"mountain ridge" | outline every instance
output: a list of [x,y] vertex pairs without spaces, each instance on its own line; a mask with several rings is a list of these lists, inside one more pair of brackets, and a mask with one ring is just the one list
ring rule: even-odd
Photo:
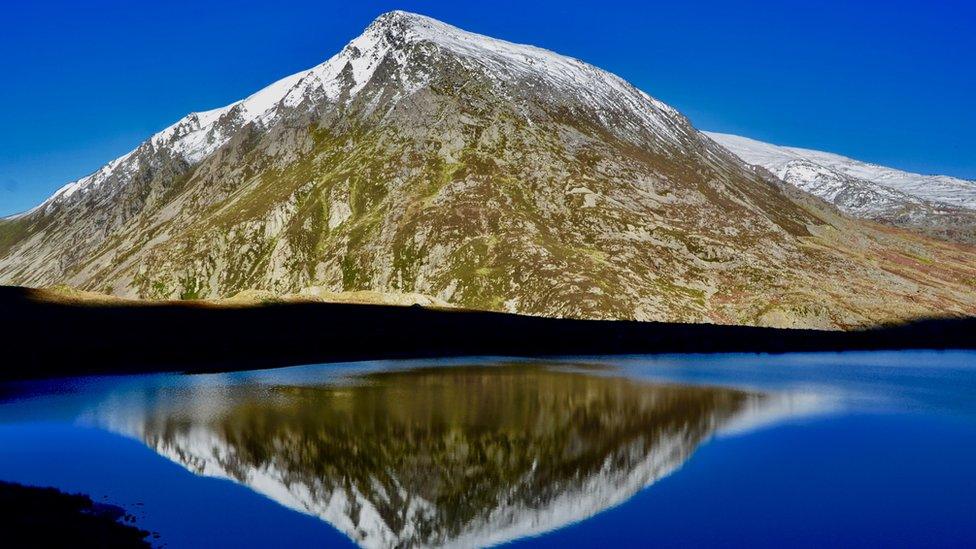
[[[98,186],[100,178],[110,174],[144,146],[164,147],[169,146],[191,164],[198,162],[228,141],[220,126],[233,122],[240,126],[255,122],[266,124],[272,119],[279,104],[294,105],[299,91],[305,91],[316,83],[326,84],[337,79],[349,64],[354,85],[349,91],[349,100],[367,83],[376,67],[370,63],[363,64],[361,52],[374,48],[394,26],[402,26],[405,30],[402,35],[407,42],[427,40],[446,46],[469,50],[464,44],[465,39],[473,39],[496,47],[489,48],[524,55],[528,64],[553,60],[565,70],[566,64],[594,68],[576,59],[557,55],[535,46],[514,43],[486,37],[458,29],[421,15],[398,10],[382,14],[357,38],[328,60],[311,68],[282,78],[243,99],[218,108],[190,113],[178,121],[152,136],[135,149],[111,161],[95,172],[66,184],[33,209],[8,216],[3,219],[12,219],[29,214],[63,197]],[[621,85],[640,95],[666,114],[681,116],[673,108],[649,96],[611,73],[596,69],[601,75],[613,78]],[[324,85],[323,89],[332,100],[338,99],[340,90]],[[380,51],[386,50],[389,45],[380,46]],[[448,36],[449,40],[437,39]]]
[[838,154],[796,147],[774,145],[744,137],[713,132],[703,132],[747,162],[768,170],[781,179],[830,202],[849,215],[902,227],[945,239],[971,244],[976,243],[976,181],[941,175],[916,174],[850,158]]
[[686,117],[608,72],[554,53],[479,36],[421,16],[394,11],[379,18],[331,59],[224,108],[190,115],[89,177],[99,177],[20,217],[0,221],[0,283],[39,286],[62,284],[124,296],[154,299],[226,297],[249,289],[291,294],[313,286],[336,292],[361,290],[426,294],[464,307],[554,316],[730,323],[831,328],[864,326],[928,316],[976,314],[976,269],[972,250],[854,221],[769,174],[759,172],[694,129]]

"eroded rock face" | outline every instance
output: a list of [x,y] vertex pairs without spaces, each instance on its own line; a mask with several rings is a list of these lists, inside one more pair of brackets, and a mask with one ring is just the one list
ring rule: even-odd
[[829,327],[851,327],[925,316],[976,314],[976,255],[972,250],[850,220],[820,201],[748,165],[695,130],[682,115],[612,75],[576,60],[468,33],[421,16],[396,12],[383,15],[332,59],[223,109],[193,114],[95,174],[65,188],[34,211],[0,222],[0,283],[35,286],[65,283],[85,289],[146,298],[225,297],[250,289],[293,294],[308,286],[340,291],[414,292],[468,307],[557,316]]
[[143,398],[117,401],[92,415],[95,421],[141,439],[150,447],[196,473],[231,478],[290,507],[323,518],[364,547],[485,546],[551,530],[614,506],[681,466],[701,442],[733,420],[747,420],[774,405],[773,396],[728,389],[645,384],[611,376],[606,371],[565,371],[525,363],[512,365],[436,368],[376,373],[325,385],[254,385],[211,387],[201,384]]

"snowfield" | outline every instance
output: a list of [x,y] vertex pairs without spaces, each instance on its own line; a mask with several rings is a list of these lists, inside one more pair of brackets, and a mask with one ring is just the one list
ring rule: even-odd
[[712,132],[704,133],[748,163],[765,168],[783,180],[833,203],[848,213],[860,217],[873,217],[908,204],[925,204],[937,208],[956,208],[976,210],[976,182],[946,176],[915,174],[856,160],[836,154],[800,148],[779,146],[739,136]]

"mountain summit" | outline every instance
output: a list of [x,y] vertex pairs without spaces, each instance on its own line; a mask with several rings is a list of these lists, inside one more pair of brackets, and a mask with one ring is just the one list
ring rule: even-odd
[[483,37],[419,15],[395,11],[381,16],[330,60],[220,109],[191,114],[90,176],[67,185],[33,211],[0,221],[0,283],[36,286],[59,283],[121,295],[148,298],[220,297],[252,288],[286,294],[308,288],[424,293],[467,307],[559,316],[696,321],[796,326],[847,327],[944,314],[976,314],[976,255],[973,250],[850,219],[820,200],[750,166],[698,131],[677,111],[602,69],[540,49]]

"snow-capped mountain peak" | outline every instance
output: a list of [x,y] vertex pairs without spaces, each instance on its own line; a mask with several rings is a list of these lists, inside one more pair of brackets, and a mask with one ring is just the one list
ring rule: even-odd
[[[347,96],[352,97],[366,84],[385,55],[392,47],[390,32],[400,32],[422,25],[429,36],[434,27],[433,20],[404,12],[391,12],[380,17],[358,37],[327,61],[310,69],[284,77],[244,99],[219,108],[191,113],[148,139],[141,147],[150,147],[156,150],[166,150],[192,165],[207,157],[227,142],[237,130],[250,123],[266,125],[273,121],[280,105],[295,107],[311,94],[317,92],[329,100],[337,101],[343,89],[342,72],[349,66],[353,81]],[[106,164],[92,174],[66,184],[40,205],[20,216],[44,209],[79,192],[87,192],[122,171],[134,171],[139,167],[131,165],[138,148]],[[403,36],[422,36],[407,34]]]
[[[654,128],[661,135],[674,140],[679,136],[680,114],[668,105],[649,96],[615,75],[578,60],[532,46],[517,44],[472,33],[421,15],[394,10],[380,16],[338,53],[320,65],[283,78],[245,98],[220,108],[191,113],[153,136],[141,146],[166,151],[192,165],[206,158],[222,146],[241,128],[249,124],[271,125],[283,108],[296,108],[306,101],[310,104],[349,102],[365,87],[387,56],[393,56],[399,69],[391,78],[398,79],[399,97],[407,97],[428,82],[422,62],[410,63],[411,46],[430,45],[442,54],[451,54],[500,84],[520,78],[545,83],[561,93],[569,94],[602,113],[608,105],[618,105],[635,115],[633,123]],[[65,185],[41,205],[24,215],[95,188],[112,177],[135,172],[138,168],[137,149],[109,163],[94,173]]]
[[[933,261],[954,270],[948,286],[941,271],[928,273],[940,282],[919,286],[919,272],[899,278],[871,258],[893,261],[890,249],[908,245],[917,257],[919,243],[902,236],[874,240],[872,225],[851,223],[751,167],[700,133],[679,113],[608,72],[560,54],[470,33],[422,16],[393,11],[382,16],[328,60],[223,107],[192,113],[91,175],[69,185],[33,213],[0,222],[0,283],[34,286],[58,284],[147,299],[219,297],[254,289],[291,294],[313,286],[338,291],[417,292],[467,307],[559,316],[843,327],[911,317],[972,312],[971,261],[949,257],[961,252],[925,241]],[[806,243],[832,225],[850,245],[811,249]],[[833,287],[831,309],[817,296],[826,283]],[[865,303],[865,285],[878,297]],[[933,297],[917,301],[918,287]]]

